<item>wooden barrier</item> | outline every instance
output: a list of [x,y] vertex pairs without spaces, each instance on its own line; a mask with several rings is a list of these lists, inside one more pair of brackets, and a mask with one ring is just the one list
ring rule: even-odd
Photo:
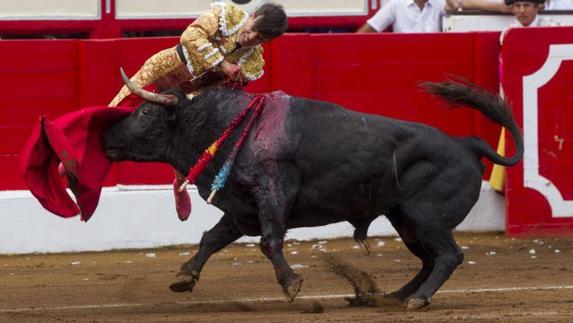
[[[508,170],[507,199],[507,231],[509,235],[529,236],[540,235],[571,234],[573,230],[573,154],[573,47],[573,27],[561,27],[559,28],[523,28],[511,30],[505,39],[502,56],[503,62],[503,88],[513,106],[516,118],[523,130],[525,142],[524,162]],[[509,154],[513,153],[513,146],[509,145]]]

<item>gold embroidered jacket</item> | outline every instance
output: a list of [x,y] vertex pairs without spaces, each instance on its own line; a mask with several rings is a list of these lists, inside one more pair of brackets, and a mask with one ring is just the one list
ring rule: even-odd
[[[183,33],[180,39],[181,48],[187,65],[185,66],[177,51],[177,46],[160,51],[148,59],[141,68],[131,79],[134,84],[143,87],[155,83],[160,90],[169,87],[178,87],[187,92],[192,92],[218,78],[224,78],[224,74],[218,66],[224,59],[240,67],[242,75],[247,80],[252,81],[262,77],[264,70],[263,50],[261,45],[248,48],[238,48],[239,32],[249,17],[245,11],[233,5],[216,2],[210,5],[210,10],[197,18]],[[124,86],[108,106],[115,107],[131,92]]]
[[220,2],[211,3],[210,10],[199,17],[184,31],[181,37],[181,42],[190,73],[195,77],[215,67],[225,59],[229,62],[239,66],[244,77],[248,80],[256,80],[262,76],[264,63],[262,45],[249,48],[236,48],[239,37],[239,32],[249,17],[247,12],[233,5]]

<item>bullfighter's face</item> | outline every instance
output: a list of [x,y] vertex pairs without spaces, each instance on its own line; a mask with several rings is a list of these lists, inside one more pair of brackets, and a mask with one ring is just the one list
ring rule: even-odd
[[114,126],[106,133],[102,139],[102,144],[108,157],[115,161],[128,160],[141,162],[150,161],[163,161],[170,147],[172,147],[172,139],[174,130],[170,121],[173,117],[175,107],[163,107],[146,102],[139,106],[137,110]]
[[243,47],[253,47],[261,44],[266,40],[256,31],[255,26],[258,18],[254,16],[250,16],[247,21],[241,29],[239,33],[239,38],[238,43]]

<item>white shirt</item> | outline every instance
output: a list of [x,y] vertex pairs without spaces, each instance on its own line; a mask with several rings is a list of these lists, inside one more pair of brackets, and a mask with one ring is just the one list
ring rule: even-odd
[[535,19],[531,22],[529,26],[524,26],[516,19],[501,33],[500,38],[500,43],[503,43],[503,41],[506,35],[508,30],[512,28],[540,27],[559,26],[560,26],[560,23],[556,22],[553,20],[549,18],[536,15]]
[[549,0],[551,1],[546,1],[544,10],[572,10],[573,8],[573,2],[570,0]]
[[392,24],[393,32],[402,33],[415,33],[438,32],[442,32],[442,18],[445,14],[445,0],[428,0],[424,5],[422,10],[417,6],[413,0],[391,0],[385,5],[371,18],[366,22],[379,33]]

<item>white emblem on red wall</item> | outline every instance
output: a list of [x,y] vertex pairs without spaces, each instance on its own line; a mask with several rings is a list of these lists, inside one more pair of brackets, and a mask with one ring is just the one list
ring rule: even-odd
[[553,79],[558,72],[563,61],[573,60],[573,44],[560,44],[558,45],[550,45],[549,52],[546,60],[541,68],[532,74],[523,77],[523,121],[525,152],[524,155],[524,186],[537,191],[545,197],[551,207],[552,217],[569,217],[573,216],[573,200],[565,200],[561,190],[549,179],[541,175],[540,171],[539,116],[538,95],[539,89]]

